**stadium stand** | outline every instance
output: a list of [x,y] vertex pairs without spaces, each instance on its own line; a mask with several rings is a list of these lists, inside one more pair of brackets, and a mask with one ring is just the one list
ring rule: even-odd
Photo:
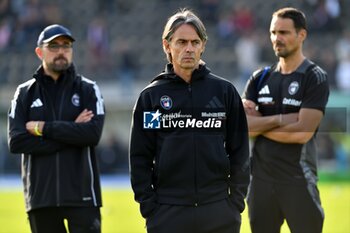
[[[235,54],[235,47],[240,40],[246,40],[246,36],[252,35],[254,44],[259,45],[254,55],[258,66],[274,63],[275,59],[270,44],[268,31],[271,13],[278,8],[286,6],[298,7],[306,13],[310,28],[309,37],[305,45],[307,56],[319,63],[329,74],[330,82],[334,91],[338,88],[334,77],[338,63],[335,45],[344,31],[349,30],[350,12],[350,0],[321,0],[285,1],[263,0],[250,1],[238,0],[234,1],[226,0],[151,0],[147,1],[129,0],[87,0],[83,1],[75,0],[68,1],[60,0],[0,0],[0,7],[0,94],[1,128],[6,129],[6,112],[16,86],[30,77],[36,67],[40,63],[34,53],[38,33],[48,24],[59,23],[70,28],[78,42],[75,46],[75,61],[81,73],[96,80],[101,87],[109,114],[102,144],[103,147],[110,143],[109,138],[117,138],[124,147],[123,158],[110,159],[105,161],[123,161],[119,169],[126,170],[125,161],[129,132],[130,111],[138,93],[165,65],[166,59],[161,47],[161,35],[166,18],[180,7],[191,8],[203,18],[208,30],[209,39],[203,59],[220,75],[230,80],[241,90],[243,81],[239,77],[246,77],[252,70],[242,70],[237,61],[246,54]],[[0,133],[2,141],[6,140],[6,130]],[[132,73],[120,72],[130,66]],[[0,149],[6,153],[3,145]],[[0,170],[3,163],[0,158]],[[101,151],[108,150],[104,147]]]

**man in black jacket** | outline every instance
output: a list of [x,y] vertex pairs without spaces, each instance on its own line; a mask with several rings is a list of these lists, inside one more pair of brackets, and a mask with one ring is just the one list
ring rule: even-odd
[[74,233],[82,232],[87,233],[100,233],[100,220],[101,194],[98,168],[96,162],[95,146],[99,143],[103,127],[105,113],[103,99],[96,83],[76,73],[72,60],[73,54],[72,44],[74,40],[70,31],[65,27],[55,24],[45,28],[39,36],[35,51],[42,63],[35,73],[32,79],[18,86],[10,107],[8,118],[8,138],[9,148],[12,153],[22,153],[22,175],[26,205],[31,229],[33,233],[65,233],[64,219],[68,222],[69,232]]
[[245,113],[239,95],[234,87],[230,82],[211,73],[201,58],[207,39],[205,27],[197,16],[188,10],[181,10],[168,20],[163,33],[163,48],[169,62],[164,71],[155,78],[141,93],[134,108],[130,144],[130,167],[132,187],[135,194],[135,200],[140,203],[140,210],[142,215],[146,220],[147,232],[152,233],[191,233],[195,232],[204,233],[232,233],[240,231],[241,218],[240,214],[244,208],[244,200],[249,182],[248,131]]

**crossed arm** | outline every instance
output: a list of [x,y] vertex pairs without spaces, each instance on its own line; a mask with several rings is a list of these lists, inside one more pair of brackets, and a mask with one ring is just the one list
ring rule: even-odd
[[[39,136],[37,131],[39,131],[39,133],[41,133],[43,132],[43,128],[45,124],[45,121],[30,121],[26,123],[26,128],[29,133],[35,136]],[[78,115],[79,116],[75,119],[75,123],[80,123],[89,122],[92,118],[94,116],[93,111],[85,109]],[[36,128],[37,126],[37,130]]]
[[323,115],[322,111],[315,109],[305,108],[301,108],[298,113],[282,114],[273,115],[269,116],[262,116],[256,109],[256,105],[252,100],[243,99],[242,101],[244,106],[247,117],[249,131],[249,135],[254,137],[255,136],[261,135],[272,140],[283,143],[296,143],[303,144],[310,140],[314,134],[322,119]]

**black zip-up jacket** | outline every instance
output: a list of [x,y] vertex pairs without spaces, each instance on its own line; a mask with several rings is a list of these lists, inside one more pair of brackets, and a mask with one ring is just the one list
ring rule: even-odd
[[146,218],[154,212],[159,204],[188,205],[195,206],[223,199],[230,198],[241,212],[244,208],[244,200],[249,182],[249,155],[248,132],[246,118],[239,94],[231,83],[213,74],[203,65],[193,72],[191,84],[187,83],[173,72],[172,65],[168,64],[164,72],[155,78],[141,93],[134,107],[130,145],[130,167],[132,188],[135,194],[135,200],[140,203],[141,214]]
[[[88,207],[89,206],[102,206],[99,175],[95,147],[99,142],[103,128],[105,113],[103,99],[98,87],[95,82],[76,74],[73,64],[55,83],[52,78],[44,75],[41,65],[37,70],[32,79],[18,86],[10,107],[8,118],[8,140],[9,148],[12,153],[22,153],[22,177],[27,211],[43,207],[74,206]],[[27,132],[25,124],[29,121],[45,121],[42,137],[34,136]],[[91,121],[84,123],[74,123],[75,119],[84,109],[93,110],[94,116]]]

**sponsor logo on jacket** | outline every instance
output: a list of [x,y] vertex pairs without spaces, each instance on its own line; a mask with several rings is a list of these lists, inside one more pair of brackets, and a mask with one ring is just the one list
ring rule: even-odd
[[172,129],[179,128],[208,129],[217,129],[221,128],[223,123],[222,120],[226,118],[226,112],[202,112],[200,119],[188,114],[182,114],[181,111],[176,113],[163,114],[158,110],[156,111],[147,111],[143,112],[143,129]]
[[294,99],[287,98],[283,98],[283,104],[285,105],[300,106],[302,102],[303,101],[301,101]]

